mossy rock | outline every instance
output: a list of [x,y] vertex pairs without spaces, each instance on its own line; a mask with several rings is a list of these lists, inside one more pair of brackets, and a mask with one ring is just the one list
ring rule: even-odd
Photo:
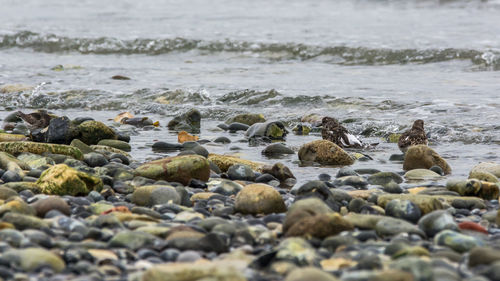
[[169,157],[149,162],[142,165],[135,169],[135,175],[158,180],[164,180],[172,182],[178,182],[187,185],[192,178],[207,181],[210,175],[210,169],[208,160],[202,156],[196,155],[186,155],[180,156]]
[[4,184],[1,186],[9,188],[17,192],[20,192],[24,190],[29,190],[36,194],[41,193],[41,188],[36,183],[32,182],[11,182]]
[[226,120],[226,124],[230,124],[236,122],[245,124],[249,126],[250,126],[256,123],[262,123],[266,122],[266,119],[265,119],[263,114],[258,114],[246,113],[244,114],[240,114],[230,118]]
[[257,162],[243,159],[239,158],[240,157],[225,155],[213,154],[209,154],[208,156],[208,160],[215,164],[222,172],[227,172],[228,168],[232,166],[238,164],[247,165],[255,171],[259,171],[260,172],[265,165],[264,163]]
[[49,153],[54,154],[60,154],[69,156],[79,160],[83,160],[83,153],[77,148],[72,146],[66,145],[45,143],[41,143],[25,141],[18,142],[0,142],[0,151],[6,152],[13,155],[17,155],[21,153],[26,152],[37,154]]
[[442,169],[445,174],[451,174],[451,168],[445,160],[436,152],[431,148],[426,145],[416,145],[414,146],[410,146],[405,154],[405,157],[403,165],[403,169],[406,171],[416,169],[429,169],[433,166],[438,166]]
[[101,191],[103,184],[101,179],[76,170],[64,164],[59,164],[49,168],[42,173],[36,184],[40,186],[42,193],[53,195],[69,195],[73,196],[80,195],[86,195],[93,190]]
[[0,142],[13,141],[24,141],[28,140],[28,137],[24,136],[26,135],[16,134],[0,133]]
[[80,135],[79,139],[86,144],[90,145],[97,144],[100,140],[107,139],[117,139],[117,135],[114,130],[107,126],[102,122],[91,120],[93,121],[86,121],[78,125],[79,136]]
[[93,151],[105,154],[108,153],[113,153],[120,154],[129,158],[131,157],[131,155],[125,151],[120,149],[108,146],[102,145],[91,145],[90,147]]
[[326,140],[317,140],[305,144],[301,147],[298,153],[299,159],[302,161],[311,161],[326,165],[338,165],[340,166],[351,165],[354,163],[354,159],[345,151],[333,142]]
[[131,151],[131,147],[129,143],[123,141],[111,139],[103,139],[105,140],[100,140],[97,145],[107,146],[110,147],[122,150],[123,151],[129,152]]
[[47,266],[51,268],[54,272],[59,272],[63,271],[66,265],[64,261],[58,256],[50,251],[40,248],[26,248],[17,250],[18,249],[9,250],[2,255],[3,259],[14,263],[18,266],[24,271],[29,272],[35,271],[43,266]]

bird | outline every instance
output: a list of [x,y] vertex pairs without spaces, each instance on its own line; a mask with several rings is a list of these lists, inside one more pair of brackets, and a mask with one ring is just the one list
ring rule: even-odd
[[321,134],[323,139],[328,140],[334,143],[343,148],[361,148],[364,146],[359,139],[353,135],[349,133],[349,132],[345,127],[341,126],[337,119],[330,117],[322,117],[322,130]]
[[28,114],[26,114],[20,111],[17,112],[16,115],[28,124],[29,129],[31,130],[44,128],[48,126],[52,117],[53,116],[50,116],[46,110],[41,109],[41,110],[36,111]]
[[414,121],[412,128],[404,132],[400,137],[398,141],[398,146],[404,154],[410,146],[423,144],[426,145],[428,144],[427,136],[424,130],[424,121],[420,119]]

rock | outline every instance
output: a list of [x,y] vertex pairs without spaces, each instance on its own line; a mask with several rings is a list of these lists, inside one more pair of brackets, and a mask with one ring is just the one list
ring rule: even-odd
[[471,169],[471,173],[474,172],[484,172],[489,173],[493,175],[497,178],[500,178],[500,164],[492,162],[482,162],[478,164]]
[[232,122],[234,123],[230,123],[227,129],[231,132],[242,131],[247,131],[249,127],[250,126],[242,123],[236,122]]
[[437,234],[434,238],[435,244],[448,247],[460,253],[463,253],[468,251],[475,247],[484,246],[484,242],[478,238],[469,236],[450,230],[443,230]]
[[18,249],[9,250],[2,255],[2,259],[7,260],[17,265],[24,271],[28,272],[32,272],[44,266],[48,266],[55,272],[62,272],[65,268],[65,264],[63,260],[58,256],[50,251],[40,248],[27,248],[16,250]]
[[368,179],[368,183],[369,183],[373,185],[380,185],[384,186],[390,183],[390,182],[394,182],[398,184],[403,182],[403,178],[397,174],[392,172],[378,172],[376,173],[371,175]]
[[334,276],[319,269],[314,267],[304,267],[302,268],[298,268],[293,270],[289,273],[285,279],[285,281],[308,281],[312,280],[319,281],[337,281],[338,279],[334,277]]
[[10,212],[27,215],[35,215],[35,210],[29,205],[19,198],[15,198],[17,199],[11,200],[1,205],[0,206],[0,217],[4,214],[8,212]]
[[200,128],[201,120],[201,113],[196,109],[190,109],[190,110],[182,114],[175,117],[171,120],[168,122],[167,127],[171,130],[181,131],[184,130],[191,132],[199,132]]
[[110,139],[102,139],[96,144],[98,145],[107,146],[119,149],[124,151],[129,152],[131,151],[131,145],[126,142],[120,140]]
[[42,168],[50,166],[55,165],[55,163],[53,159],[48,157],[45,157],[40,155],[29,153],[21,153],[17,158],[24,163],[29,166],[28,170]]
[[155,205],[165,204],[170,203],[176,204],[180,204],[181,199],[174,187],[170,186],[152,185],[142,186],[138,188],[133,192],[132,197],[132,202],[137,205],[142,206],[146,206],[151,207]]
[[435,172],[428,169],[414,169],[405,173],[404,178],[408,180],[414,181],[435,180],[440,178],[441,176]]
[[78,136],[78,132],[75,126],[71,124],[71,122],[68,117],[64,116],[63,117],[51,118],[45,137],[46,142],[50,143],[63,144],[69,144],[74,138]]
[[235,195],[240,192],[243,187],[243,186],[237,183],[230,180],[224,179],[212,179],[208,182],[207,183],[207,187],[210,192],[221,194],[225,196],[228,196]]
[[181,144],[175,143],[169,143],[165,142],[160,141],[156,142],[152,145],[152,150],[156,152],[168,152],[181,150],[183,148]]
[[296,179],[294,178],[296,177],[292,174],[291,170],[282,163],[278,162],[271,166],[267,165],[262,168],[262,173],[266,173],[271,175],[277,179],[281,182],[282,182],[290,178]]
[[489,200],[493,200],[498,199],[499,195],[499,185],[495,183],[473,179],[469,179],[467,180],[449,180],[446,185],[447,189],[458,193],[463,196],[475,196],[483,198]]
[[260,138],[265,137],[274,140],[281,140],[285,138],[288,133],[283,123],[279,121],[273,121],[275,122],[257,123],[251,125],[246,132],[245,136],[249,138]]
[[351,165],[354,163],[354,159],[346,152],[341,148],[332,142],[325,140],[318,140],[304,144],[301,148],[298,153],[299,159],[302,161],[311,161],[326,165]]
[[415,204],[409,200],[403,200],[395,199],[388,202],[385,207],[385,214],[392,217],[396,218],[403,219],[412,223],[417,223],[421,216],[421,212],[419,207]]
[[0,186],[0,200],[6,200],[12,197],[17,196],[18,196],[18,193],[14,190],[10,188],[4,186]]
[[398,235],[396,234],[403,233],[416,234],[422,236],[420,237],[425,237],[425,233],[413,224],[401,219],[397,219],[389,217],[385,217],[380,219],[375,226],[375,229],[378,235],[382,237],[391,236]]
[[215,143],[217,143],[226,144],[231,143],[231,140],[229,138],[222,136],[220,137],[218,137],[212,141]]
[[292,130],[293,133],[297,135],[308,135],[310,133],[311,129],[308,125],[301,124],[297,124]]
[[363,177],[359,176],[343,176],[345,177],[341,177],[334,179],[336,180],[332,183],[336,186],[351,186],[358,189],[365,189],[368,184],[368,183]]
[[295,237],[290,237],[292,238],[287,238],[280,242],[280,243],[276,248],[277,252],[275,256],[275,260],[280,261],[285,261],[292,262],[300,266],[313,265],[317,263],[320,258],[313,247],[305,240],[301,238]]
[[239,158],[234,156],[223,155],[213,154],[209,154],[208,156],[208,160],[215,164],[222,172],[227,172],[228,168],[236,164],[241,164],[249,166],[252,170],[257,171],[261,171],[262,167],[265,165],[264,163],[256,162]]
[[83,162],[84,162],[91,167],[99,167],[104,166],[109,163],[105,156],[99,153],[93,152],[92,152],[84,155],[84,157]]
[[78,148],[66,145],[56,144],[40,143],[24,141],[20,141],[18,142],[0,142],[0,151],[3,151],[13,155],[17,155],[26,152],[37,154],[49,153],[54,154],[60,154],[70,156],[78,160],[83,160],[83,154]]
[[292,224],[292,226],[288,228],[285,234],[286,237],[301,236],[308,238],[313,237],[323,239],[330,236],[339,234],[340,232],[354,229],[353,225],[347,221],[343,219],[341,215],[337,213],[330,213],[326,214],[320,214],[312,216],[306,216]]
[[249,126],[250,126],[256,123],[262,123],[266,122],[266,120],[262,114],[258,114],[246,113],[244,114],[240,114],[230,118],[224,123],[229,124],[230,124],[234,122],[237,122],[245,124]]
[[86,121],[82,123],[77,127],[79,134],[78,138],[83,142],[88,145],[93,145],[97,144],[100,140],[107,139],[117,139],[118,137],[114,130],[107,126],[103,122],[95,121],[91,121]]
[[469,173],[469,179],[476,179],[482,181],[490,182],[494,183],[498,183],[500,181],[496,176],[491,173],[486,171],[474,170]]
[[34,208],[35,212],[36,210],[36,215],[43,218],[46,214],[47,213],[52,210],[56,210],[68,216],[71,214],[71,210],[69,205],[66,202],[66,201],[61,198],[57,196],[50,196],[48,197],[39,199],[30,205]]
[[136,250],[141,248],[148,247],[152,246],[157,238],[150,234],[142,232],[136,231],[121,231],[116,234],[109,242],[109,247],[127,248],[135,251]]
[[425,145],[416,145],[408,148],[408,149],[405,155],[405,159],[403,165],[403,169],[407,171],[410,170],[422,168],[423,169],[428,169],[435,165],[441,167],[446,175],[451,173],[451,169],[447,162],[438,154],[431,148]]
[[41,189],[42,193],[53,195],[70,195],[74,196],[79,195],[87,195],[92,190],[100,191],[103,185],[102,181],[98,178],[72,168],[71,168],[64,164],[58,164],[44,171],[36,183]]
[[283,144],[281,143],[275,143],[268,145],[261,153],[267,156],[276,156],[286,154],[292,154],[296,153],[294,151]]
[[494,263],[498,261],[500,261],[500,253],[497,248],[485,247],[476,247],[469,251],[469,267],[474,267],[480,265],[486,265]]
[[291,205],[288,211],[284,222],[283,223],[283,232],[287,233],[289,229],[299,222],[305,218],[318,215],[328,214],[332,214],[333,210],[328,207],[323,201],[317,198],[308,198],[306,199],[298,200]]
[[[408,272],[412,274],[414,278],[414,281],[432,281],[434,280],[433,276],[432,265],[427,261],[417,257],[405,257],[395,260],[390,266],[392,268]],[[386,278],[381,280],[387,280]]]
[[261,214],[280,213],[286,211],[286,207],[282,198],[280,194],[272,187],[268,185],[264,184],[251,184],[246,186],[240,191],[236,197],[235,204],[235,210],[244,214]]
[[13,171],[9,171],[11,170],[4,172],[3,174],[0,178],[2,182],[6,183],[13,182],[19,182],[23,180],[23,176]]
[[343,217],[345,218],[344,219],[348,221],[355,227],[362,229],[374,229],[378,222],[386,217],[379,215],[366,214],[362,214],[352,213],[352,212]]
[[5,222],[10,223],[15,226],[15,228],[19,230],[30,229],[39,229],[48,227],[48,223],[36,217],[29,215],[20,214],[18,213],[8,212],[3,216],[2,221]]
[[5,84],[0,87],[0,93],[5,94],[17,93],[33,91],[33,90],[35,87],[27,85],[19,84]]
[[347,176],[359,176],[357,172],[350,167],[343,167],[341,168],[340,168],[335,177],[338,178],[344,177]]
[[254,172],[253,171],[249,166],[241,164],[237,164],[232,166],[227,170],[228,177],[232,180],[253,181],[254,181],[256,177]]
[[381,207],[385,208],[388,203],[393,199],[408,200],[410,201],[418,207],[422,213],[422,214],[426,214],[431,212],[435,210],[439,210],[444,208],[443,205],[439,199],[433,196],[427,195],[403,194],[384,194],[377,197],[377,205],[381,206]]
[[179,156],[169,157],[146,163],[135,169],[135,175],[158,180],[164,180],[172,182],[178,182],[184,185],[188,185],[191,178],[207,181],[210,175],[210,167],[207,159],[198,155],[187,155],[183,156]]
[[90,146],[84,143],[78,139],[73,139],[69,145],[77,148],[84,154],[90,153],[95,151],[90,147]]
[[111,153],[118,154],[122,155],[128,158],[132,157],[131,156],[131,155],[124,151],[113,147],[108,146],[96,145],[91,145],[90,148],[96,152],[107,154]]
[[242,274],[246,266],[246,262],[235,260],[220,260],[222,261],[200,262],[172,263],[156,265],[146,270],[142,277],[142,281],[160,281],[164,280],[179,281],[203,280],[218,281],[244,281],[248,280]]

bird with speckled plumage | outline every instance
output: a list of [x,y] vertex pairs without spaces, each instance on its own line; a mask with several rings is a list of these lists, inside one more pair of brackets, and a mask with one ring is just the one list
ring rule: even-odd
[[424,128],[424,120],[419,119],[414,122],[412,128],[404,132],[400,137],[398,141],[398,146],[404,154],[410,146],[423,144],[426,145],[428,144],[428,140]]
[[349,133],[349,131],[339,123],[337,119],[330,117],[323,117],[322,122],[322,137],[324,140],[328,140],[334,143],[343,148],[361,148],[364,146],[359,139],[353,135]]

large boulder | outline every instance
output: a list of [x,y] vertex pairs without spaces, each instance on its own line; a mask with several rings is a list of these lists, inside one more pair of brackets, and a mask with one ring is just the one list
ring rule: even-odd
[[351,165],[354,163],[354,159],[350,155],[337,145],[331,141],[325,140],[317,140],[305,144],[301,147],[298,153],[299,159],[302,161],[312,161],[327,165]]
[[447,162],[436,152],[431,148],[425,145],[416,145],[408,148],[405,157],[403,165],[403,169],[406,171],[416,169],[428,169],[434,166],[438,166],[442,169],[445,174],[451,174],[451,169]]
[[236,197],[235,206],[235,210],[242,213],[247,214],[261,214],[280,213],[286,211],[286,207],[282,198],[278,191],[277,191],[271,186],[264,184],[251,184],[246,186],[240,191]]
[[24,152],[27,152],[35,154],[51,153],[52,154],[60,154],[70,156],[78,160],[83,160],[83,154],[78,148],[71,146],[67,145],[55,144],[41,143],[25,141],[20,141],[18,142],[0,142],[0,151],[6,152],[13,155],[17,155]]
[[36,184],[41,188],[41,192],[50,195],[69,195],[73,196],[80,195],[87,195],[90,191],[95,190],[100,191],[103,185],[101,179],[99,178],[77,170],[70,167],[64,164],[59,164],[49,168],[42,173]]
[[209,179],[210,173],[209,161],[204,157],[197,155],[185,155],[183,156],[179,156],[169,157],[149,162],[142,165],[135,169],[135,174],[140,176],[157,180],[164,180],[172,182],[178,182],[187,185],[191,179],[198,179],[206,182]]
[[107,126],[103,123],[98,121],[90,120],[92,121],[86,121],[82,123],[77,127],[79,134],[79,139],[83,142],[88,145],[93,145],[97,144],[100,140],[107,139],[117,139],[118,135],[116,134],[114,130]]

